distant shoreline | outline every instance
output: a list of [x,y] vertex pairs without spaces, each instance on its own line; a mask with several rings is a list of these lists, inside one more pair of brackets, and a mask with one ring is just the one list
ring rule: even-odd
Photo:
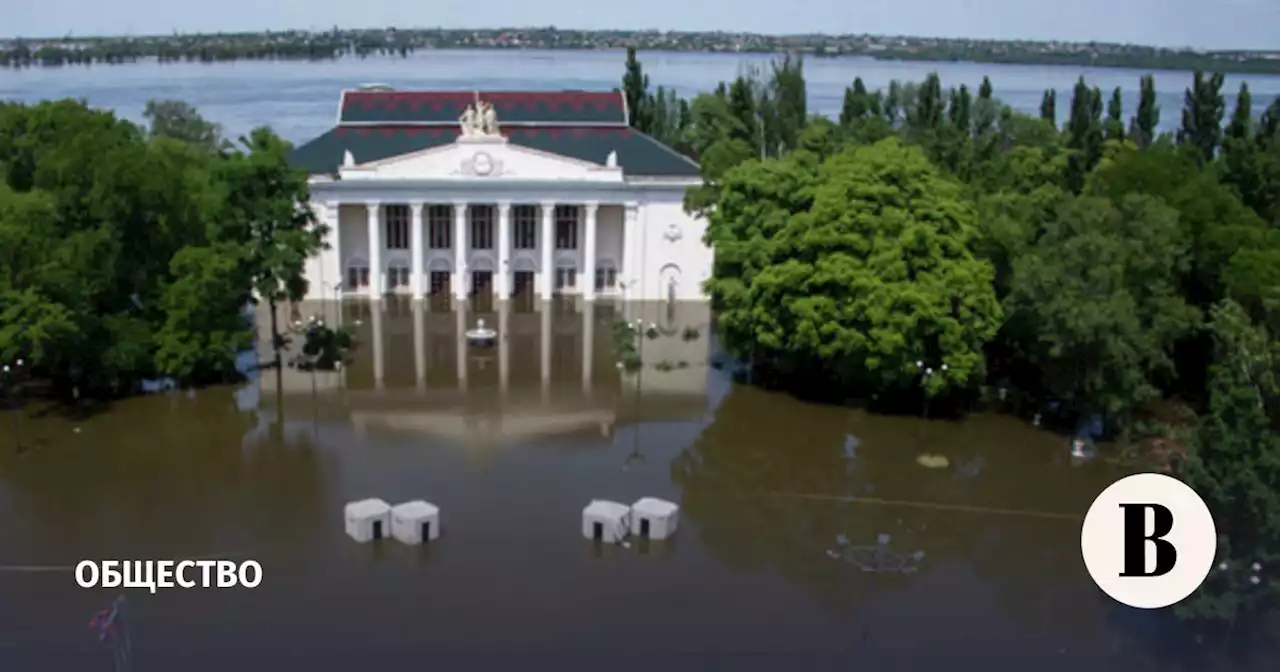
[[225,34],[199,34],[139,37],[19,38],[0,40],[0,67],[18,68],[131,63],[151,59],[161,62],[223,62],[249,60],[323,61],[379,55],[404,56],[420,51],[451,49],[579,51],[620,50],[632,46],[643,52],[756,54],[799,53],[815,58],[861,56],[883,61],[925,61],[1189,71],[1202,70],[1238,74],[1280,74],[1280,51],[1246,50],[1203,51],[1117,44],[948,39],[859,35],[803,35],[783,36],[704,32],[575,31],[550,29],[408,30],[378,29],[374,30],[291,31]]

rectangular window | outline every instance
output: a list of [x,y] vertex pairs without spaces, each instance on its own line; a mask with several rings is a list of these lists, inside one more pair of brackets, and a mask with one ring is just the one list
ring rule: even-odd
[[451,234],[453,222],[453,210],[451,206],[445,205],[432,205],[428,207],[429,245],[430,249],[449,249],[451,245]]
[[471,232],[471,249],[479,249],[484,250],[493,249],[493,207],[485,205],[470,206]]
[[529,205],[516,205],[514,209],[514,249],[531,250],[537,249],[538,210],[537,206]]
[[363,288],[368,288],[370,285],[370,269],[367,267],[361,267],[359,270],[359,286]]
[[393,290],[398,287],[408,287],[410,284],[410,268],[402,266],[394,266],[389,269],[388,278],[388,290]]
[[575,288],[576,284],[576,269],[571,268],[557,268],[555,272],[555,290],[560,291],[571,290]]
[[595,274],[595,291],[616,290],[617,276],[616,269],[611,266],[597,268]]
[[361,268],[353,266],[347,268],[347,272],[346,289],[354,289],[361,286]]
[[408,205],[384,205],[386,241],[385,249],[409,249],[410,211]]
[[563,250],[577,250],[578,217],[579,208],[575,206],[568,206],[560,205],[555,207],[556,241],[556,249]]

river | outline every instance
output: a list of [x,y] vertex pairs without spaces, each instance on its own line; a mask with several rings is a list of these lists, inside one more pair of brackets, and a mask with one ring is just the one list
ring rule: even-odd
[[[182,99],[196,106],[208,118],[221,124],[232,138],[264,123],[297,144],[328,130],[336,119],[339,90],[373,82],[390,84],[398,88],[475,89],[609,89],[619,86],[625,57],[619,52],[441,50],[418,52],[407,58],[352,58],[318,63],[245,61],[215,64],[184,63],[161,65],[150,62],[127,65],[0,70],[0,98],[27,101],[75,96],[138,121],[148,99]],[[1116,85],[1123,88],[1126,118],[1136,110],[1139,79],[1145,71],[1050,66],[879,61],[863,58],[808,58],[805,67],[811,112],[838,116],[845,88],[859,75],[871,89],[886,87],[891,80],[920,81],[931,71],[938,71],[945,87],[967,84],[975,93],[984,75],[991,78],[996,96],[1018,110],[1037,115],[1043,90],[1054,87],[1058,95],[1057,112],[1064,121],[1069,111],[1072,88],[1080,75],[1108,95]],[[768,67],[769,55],[645,52],[640,57],[653,87],[666,86],[687,97],[712,89],[719,81],[731,79],[746,65]],[[1155,72],[1162,128],[1171,131],[1179,125],[1184,90],[1191,81],[1190,72]],[[1230,109],[1240,82],[1248,81],[1258,115],[1280,92],[1280,75],[1231,76],[1224,87]]]
[[[492,668],[519,665],[635,669],[979,669],[1200,671],[1261,669],[1261,657],[1225,661],[1162,617],[1119,607],[1093,586],[1079,556],[1080,521],[1092,498],[1121,473],[1103,460],[1072,463],[1064,440],[994,411],[956,420],[882,416],[851,408],[814,405],[735,382],[717,355],[706,306],[554,306],[547,314],[517,305],[504,315],[388,301],[376,311],[367,304],[305,306],[300,311],[355,325],[360,345],[344,373],[256,375],[245,385],[127,399],[84,418],[56,412],[0,414],[0,671],[109,669],[110,654],[85,624],[115,593],[78,587],[69,568],[82,559],[213,558],[256,559],[265,571],[258,589],[129,591],[135,670]],[[417,87],[611,87],[622,67],[618,54],[433,52],[402,60],[108,67],[0,72],[0,95],[28,100],[77,96],[135,117],[146,98],[183,98],[235,133],[265,122],[300,140],[331,123],[338,88],[370,80]],[[342,531],[343,504],[368,497],[430,500],[441,507],[443,537],[427,547],[353,543]],[[670,541],[601,549],[581,537],[581,509],[592,497],[632,502],[647,495],[681,504],[680,530]],[[1035,107],[1041,86],[1070,86],[1075,70],[945,63],[944,80],[974,84],[987,71],[1001,96],[1019,107]],[[833,112],[845,82],[859,72],[873,84],[920,77],[931,65],[815,60],[807,68],[815,108]],[[673,53],[644,58],[653,80],[691,93],[735,72],[737,57]],[[628,375],[616,368],[611,325],[638,316],[659,326],[658,338],[642,340],[642,372]],[[840,555],[849,547],[880,544],[896,554],[922,553],[913,573],[866,572]],[[479,318],[507,333],[505,349],[471,350],[458,336]],[[1165,72],[1159,77],[1168,122],[1186,77]],[[1134,81],[1139,73],[1097,71],[1099,85]],[[922,452],[945,455],[950,466],[927,470],[915,461]],[[1280,89],[1276,78],[1252,78],[1259,92]]]

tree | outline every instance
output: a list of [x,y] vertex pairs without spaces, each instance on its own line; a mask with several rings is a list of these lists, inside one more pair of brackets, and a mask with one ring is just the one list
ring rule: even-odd
[[629,122],[630,126],[642,132],[648,132],[650,127],[646,103],[648,98],[649,80],[637,58],[637,53],[635,47],[628,47],[622,85],[624,96],[629,112]]
[[1207,78],[1198,70],[1194,75],[1192,86],[1186,90],[1181,127],[1177,135],[1178,143],[1193,148],[1202,161],[1208,163],[1214,159],[1222,136],[1222,122],[1225,111],[1225,99],[1221,91],[1225,77],[1220,73],[1214,73]]
[[971,112],[972,100],[967,86],[961,85],[958,91],[953,89],[948,110],[948,118],[954,127],[968,137],[971,131]]
[[936,72],[931,72],[920,86],[914,101],[913,113],[908,120],[913,129],[919,133],[938,128],[943,120],[944,106],[940,77]]
[[222,144],[221,131],[219,126],[204,119],[193,106],[183,101],[169,100],[150,100],[145,105],[144,116],[150,123],[150,133],[153,138],[165,137],[195,145],[210,150],[215,150]]
[[1130,124],[1129,137],[1141,148],[1145,148],[1155,141],[1160,117],[1160,111],[1156,99],[1156,93],[1153,75],[1146,75],[1141,78],[1139,100],[1137,111]]
[[244,255],[257,299],[268,303],[271,317],[272,341],[276,367],[280,365],[284,341],[279,331],[277,307],[284,300],[299,301],[306,295],[307,282],[303,275],[305,260],[323,249],[327,227],[317,221],[308,206],[309,196],[306,173],[288,165],[289,144],[265,128],[257,128],[246,138],[241,138],[242,149],[228,154],[219,168],[220,176],[228,186],[229,215],[221,227],[218,242],[237,242],[245,246]]
[[1104,123],[1104,137],[1105,141],[1120,142],[1125,141],[1125,128],[1123,120],[1123,107],[1122,92],[1120,87],[1116,87],[1113,91],[1106,110],[1107,117]]
[[1046,89],[1043,94],[1040,109],[1040,118],[1054,124],[1056,127],[1057,122],[1056,109],[1056,91],[1053,89]]
[[844,99],[839,119],[840,125],[846,128],[851,127],[855,121],[865,118],[870,112],[871,108],[870,101],[870,96],[861,78],[856,77],[851,87],[847,87],[844,94]]
[[240,246],[225,243],[215,247],[186,247],[172,258],[173,281],[166,288],[161,302],[167,318],[156,335],[157,350],[156,357],[159,371],[185,383],[222,382],[235,377],[235,356],[253,345],[252,331],[242,311],[250,299],[248,289],[250,284]]
[[1247,83],[1242,82],[1238,93],[1236,106],[1223,138],[1220,157],[1222,178],[1225,183],[1233,187],[1238,195],[1251,206],[1257,206],[1264,177],[1259,154],[1264,148],[1254,139],[1251,96]]
[[773,156],[796,147],[799,134],[808,119],[806,83],[804,77],[802,56],[787,54],[780,60],[775,60],[771,65],[772,72],[768,87],[768,103],[766,112],[766,155]]
[[1100,90],[1088,87],[1082,75],[1075,86],[1072,99],[1070,116],[1065,130],[1067,135],[1067,147],[1073,152],[1069,159],[1068,182],[1072,191],[1078,193],[1083,187],[1085,177],[1097,164],[1101,157],[1103,136],[1101,119],[1102,107]]
[[1179,469],[1179,476],[1203,498],[1213,514],[1219,534],[1217,553],[1218,567],[1191,597],[1177,606],[1182,617],[1230,620],[1280,598],[1280,583],[1266,577],[1256,588],[1250,578],[1280,562],[1280,447],[1267,409],[1278,397],[1275,340],[1262,328],[1253,324],[1240,306],[1228,300],[1213,307],[1210,329],[1214,344],[1214,360],[1209,381],[1209,410],[1194,434],[1188,460]]
[[978,96],[979,100],[992,100],[993,96],[993,87],[988,77],[984,76],[980,87]]
[[1195,326],[1197,312],[1179,296],[1176,270],[1186,265],[1186,238],[1178,223],[1178,213],[1158,199],[1133,194],[1116,202],[1098,197],[1070,197],[1060,202],[1039,236],[1012,265],[1009,295],[1005,301],[1010,337],[1019,344],[1024,357],[1040,371],[1042,388],[1082,415],[1098,412],[1123,414],[1156,395],[1161,377],[1172,374],[1171,348]]
[[825,381],[841,391],[864,386],[906,389],[918,380],[917,360],[944,361],[949,368],[928,380],[929,395],[972,383],[982,372],[982,346],[997,330],[1001,312],[991,288],[993,270],[970,251],[977,235],[975,215],[958,184],[940,175],[920,150],[890,138],[870,147],[852,147],[816,166],[802,156],[743,164],[726,175],[720,198],[710,217],[707,240],[717,247],[716,269],[708,285],[727,347],[740,356],[751,356],[785,378]]
[[728,91],[728,101],[729,111],[740,122],[728,139],[739,139],[755,147],[759,147],[760,156],[765,154],[763,120],[761,116],[757,98],[757,86],[754,80],[745,76],[739,76],[730,85]]

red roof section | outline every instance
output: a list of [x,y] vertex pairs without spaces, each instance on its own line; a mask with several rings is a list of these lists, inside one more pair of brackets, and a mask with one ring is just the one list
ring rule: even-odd
[[340,123],[378,123],[437,124],[456,123],[459,115],[478,98],[494,106],[500,124],[545,125],[585,124],[596,125],[627,125],[625,98],[621,92],[581,91],[374,91],[344,91],[340,107]]

